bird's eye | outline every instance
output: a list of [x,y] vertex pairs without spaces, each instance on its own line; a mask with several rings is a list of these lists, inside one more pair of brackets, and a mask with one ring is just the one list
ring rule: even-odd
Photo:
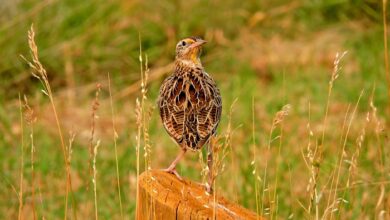
[[181,45],[184,46],[186,46],[186,42],[184,41],[182,41]]

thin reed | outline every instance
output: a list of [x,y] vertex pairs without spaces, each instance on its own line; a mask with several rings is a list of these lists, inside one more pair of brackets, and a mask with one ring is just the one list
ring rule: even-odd
[[98,210],[97,193],[97,182],[96,184],[97,179],[97,175],[96,160],[97,155],[99,146],[100,146],[100,140],[98,140],[95,145],[93,149],[93,163],[92,161],[93,174],[92,181],[93,185],[94,199],[94,207],[95,213],[94,211],[95,220],[99,219],[98,218]]
[[107,74],[108,86],[110,100],[110,104],[112,121],[113,138],[114,142],[115,160],[116,170],[117,188],[118,192],[118,196],[120,208],[121,219],[123,219],[124,218],[123,213],[123,209],[122,200],[120,183],[119,166],[118,157],[117,144],[118,134],[116,130],[115,121],[114,106],[112,97],[111,82],[110,75],[109,73]]
[[24,188],[23,190],[24,172],[24,128],[22,108],[22,103],[21,98],[19,93],[19,103],[20,119],[20,123],[21,133],[20,131],[21,137],[21,145],[20,167],[20,178],[18,198],[19,205],[18,210],[18,220],[20,220],[22,219],[23,211],[23,196]]
[[31,148],[30,153],[31,173],[31,206],[33,218],[35,220],[36,218],[36,213],[35,198],[36,200],[35,193],[35,179],[34,164],[35,162],[34,157],[35,153],[34,136],[34,124],[36,121],[36,117],[34,112],[32,108],[29,106],[28,101],[26,96],[24,96],[24,118],[26,122],[30,129],[30,135],[29,133],[30,139],[30,144]]
[[[390,71],[389,62],[388,47],[387,32],[388,34],[387,27],[387,0],[382,0],[382,6],[383,32],[384,50],[384,57],[385,69],[385,73],[386,77],[387,85],[388,98],[390,99]],[[388,105],[388,110],[390,113],[390,108]]]
[[[140,71],[140,81],[141,97],[136,98],[136,103],[135,110],[137,130],[136,141],[136,158],[137,182],[140,176],[141,168],[141,148],[143,151],[143,156],[144,168],[143,170],[147,172],[147,175],[149,175],[149,171],[153,168],[151,167],[152,161],[152,149],[149,132],[149,125],[152,115],[154,107],[150,106],[148,103],[148,81],[149,77],[148,56],[142,52],[142,45],[141,36],[139,33],[139,54],[138,58]],[[150,212],[150,216],[154,216],[155,212],[153,200],[149,200],[149,210],[154,210]],[[136,195],[136,201],[139,201],[139,190],[137,186]],[[136,205],[136,211],[137,209],[138,202]]]
[[[73,191],[72,186],[70,165],[68,162],[67,151],[62,131],[62,127],[59,119],[56,107],[54,102],[54,98],[49,81],[47,73],[45,69],[41,63],[39,59],[38,52],[38,48],[35,42],[35,34],[34,29],[32,24],[28,34],[28,41],[30,50],[31,60],[32,61],[28,61],[24,56],[21,56],[28,64],[32,70],[31,74],[40,81],[43,87],[42,93],[46,95],[49,98],[52,110],[54,115],[59,137],[60,138],[61,148],[63,156],[66,173],[66,193],[65,200],[64,219],[67,219],[68,206],[68,202],[69,192],[73,195]],[[73,201],[73,209],[75,212],[75,206]]]
[[95,139],[96,121],[97,118],[98,120],[98,115],[97,113],[99,109],[100,104],[99,100],[99,96],[101,91],[101,85],[99,82],[96,86],[95,97],[92,103],[91,114],[91,127],[89,143],[90,157],[90,162],[92,159],[92,163],[90,167],[89,165],[91,172],[92,170],[91,176],[92,174],[91,179],[93,186],[94,199],[95,217],[96,220],[98,219],[98,211],[97,192],[97,176],[96,159],[98,151],[98,147],[100,146],[100,139],[99,139],[94,143]]

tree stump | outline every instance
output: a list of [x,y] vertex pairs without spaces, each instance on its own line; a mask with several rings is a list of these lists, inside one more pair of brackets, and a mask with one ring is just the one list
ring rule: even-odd
[[162,171],[152,170],[152,171],[141,173],[138,184],[139,196],[137,201],[138,205],[136,212],[137,220],[162,219],[166,220],[175,219],[258,219],[262,219],[253,212],[246,209],[237,204],[231,202],[218,195],[208,195],[205,190],[204,186],[187,180],[179,180],[176,176]]

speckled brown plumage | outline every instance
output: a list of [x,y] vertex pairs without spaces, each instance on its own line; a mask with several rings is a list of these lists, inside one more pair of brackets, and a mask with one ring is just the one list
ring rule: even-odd
[[175,69],[173,74],[164,81],[161,87],[158,104],[160,111],[160,115],[165,128],[171,137],[183,148],[194,150],[200,149],[208,140],[210,136],[214,134],[220,120],[222,107],[220,92],[212,78],[206,73],[202,67],[176,60],[175,65]]

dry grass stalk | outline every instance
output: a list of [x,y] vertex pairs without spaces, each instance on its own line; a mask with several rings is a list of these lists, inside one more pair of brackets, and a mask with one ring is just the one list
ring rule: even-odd
[[31,153],[30,157],[31,167],[31,205],[33,217],[34,220],[36,219],[35,197],[35,184],[34,159],[35,148],[34,143],[34,124],[37,120],[34,112],[32,108],[29,106],[28,101],[26,96],[24,96],[24,102],[25,102],[23,106],[24,108],[24,118],[26,122],[26,123],[30,128]]
[[[213,157],[213,162],[211,170],[208,169],[207,163],[202,160],[203,167],[204,167],[201,174],[202,175],[206,185],[207,186],[211,184],[213,185],[214,195],[215,197],[216,191],[216,178],[224,172],[226,167],[225,160],[229,152],[230,141],[230,137],[226,136],[222,137],[218,136],[211,136],[209,142],[208,151],[212,151]],[[200,153],[200,157],[203,158],[201,151]],[[205,180],[208,175],[208,181],[205,181]]]
[[350,130],[351,127],[354,119],[362,96],[363,96],[364,92],[365,91],[361,91],[361,92],[358,99],[353,111],[350,117],[346,132],[343,141],[342,148],[340,154],[339,162],[337,168],[337,173],[334,192],[332,204],[326,208],[325,212],[324,210],[323,218],[326,218],[330,213],[330,219],[333,219],[333,214],[339,210],[339,204],[341,204],[341,202],[347,203],[347,201],[341,197],[337,198],[337,194],[339,183],[341,172],[342,163],[347,155],[346,150],[345,150]]
[[[75,133],[72,129],[70,132],[69,130],[69,135],[67,151],[68,157],[68,163],[70,166],[72,157],[73,151],[73,145],[76,134]],[[38,188],[40,196],[41,204],[43,208],[43,201],[41,193],[41,188],[42,187],[38,186],[40,188]],[[73,208],[74,219],[77,220],[77,214],[75,208],[74,210],[75,205]],[[44,216],[41,217],[44,219]]]
[[307,208],[300,202],[298,201],[303,209],[310,215],[312,212],[314,206],[315,209],[315,219],[319,219],[319,202],[323,194],[319,192],[318,187],[319,168],[322,161],[322,155],[318,152],[320,152],[320,148],[317,142],[313,144],[312,139],[316,137],[316,136],[312,129],[311,124],[311,104],[309,101],[308,107],[309,119],[306,127],[309,135],[308,142],[306,149],[306,154],[302,151],[302,156],[304,160],[305,164],[310,172],[310,176],[308,184],[305,191],[309,192],[309,204]]
[[272,126],[275,127],[277,125],[281,124],[284,120],[286,116],[288,116],[289,113],[291,109],[291,105],[289,104],[285,105],[284,105],[280,111],[278,111],[274,118]]
[[[70,131],[69,131],[68,148],[67,147],[68,151],[68,164],[71,164],[71,162],[73,151],[73,144],[75,139],[76,133],[72,130]],[[43,201],[40,188],[38,188],[40,194],[41,202],[42,208],[43,206]],[[77,220],[76,210],[73,210],[75,220]]]
[[[141,89],[142,93],[142,99],[141,103],[143,115],[142,117],[143,119],[143,127],[142,131],[143,141],[144,159],[144,163],[145,169],[148,175],[150,175],[149,171],[152,169],[151,165],[152,151],[150,137],[149,132],[149,128],[150,122],[154,108],[152,105],[152,107],[147,105],[147,87],[149,76],[148,57],[149,56],[145,55],[145,64],[144,68],[145,68],[143,73]],[[150,214],[155,218],[156,218],[155,214],[154,200],[151,199],[149,205],[152,209],[154,211]]]
[[[366,128],[369,123],[370,123],[371,119],[371,114],[372,113],[368,112],[366,114],[365,122],[361,131],[355,142],[357,146],[355,152],[352,154],[351,159],[351,160],[347,162],[350,165],[348,169],[348,176],[346,184],[346,189],[350,188],[353,184],[353,180],[357,173],[358,158],[359,158],[362,147],[363,144],[365,139],[366,133]],[[346,191],[345,189],[344,192]]]
[[[276,201],[272,201],[270,189],[269,191],[269,182],[267,177],[268,163],[268,159],[267,157],[265,164],[263,179],[263,184],[261,192],[262,194],[261,216],[268,215],[272,214],[274,210],[275,206],[275,205],[270,204],[272,203]],[[272,138],[273,133],[277,126],[281,124],[289,113],[291,109],[291,105],[288,104],[283,106],[281,110],[276,113],[273,119],[268,139],[267,152],[268,155],[269,153],[270,155],[272,142],[276,140],[281,138],[281,135],[279,135],[274,138]],[[268,193],[268,199],[270,206],[264,209],[265,194]]]
[[[142,81],[141,86],[142,97],[141,101],[142,113],[143,111],[142,119],[143,135],[142,133],[143,139],[144,148],[145,170],[147,171],[151,170],[151,152],[152,154],[151,148],[149,130],[149,125],[150,119],[152,115],[153,109],[152,107],[148,108],[147,108],[146,104],[147,98],[147,87],[149,75],[148,60],[148,58],[146,54],[145,57],[145,64],[144,68],[145,68],[141,76]],[[142,57],[141,59],[141,66],[142,64]]]
[[[147,87],[149,76],[148,59],[147,55],[143,56],[141,38],[139,35],[139,48],[140,46],[139,56],[141,81],[141,98],[136,98],[136,114],[137,134],[136,138],[137,144],[136,144],[137,182],[139,178],[140,172],[140,158],[141,140],[142,140],[144,155],[143,153],[144,161],[144,168],[149,176],[151,168],[151,153],[152,153],[150,141],[149,128],[149,122],[153,111],[153,107],[148,107],[147,104]],[[137,186],[136,197],[137,201],[139,201],[139,191]],[[150,207],[153,207],[153,200],[150,200]],[[152,215],[156,213],[151,213]],[[145,63],[144,60],[144,56],[145,58]]]
[[116,168],[117,186],[118,190],[118,194],[120,209],[121,219],[123,220],[123,209],[122,204],[121,189],[120,184],[119,165],[118,161],[117,144],[118,134],[117,134],[115,126],[115,120],[112,94],[111,87],[110,74],[108,73],[107,77],[108,81],[108,85],[110,101],[111,110],[112,122],[113,134],[114,144],[115,156]]
[[96,180],[97,182],[96,175],[97,175],[96,162],[97,151],[100,144],[100,140],[97,140],[96,144],[94,142],[96,119],[98,119],[97,111],[98,111],[100,105],[99,101],[99,97],[101,89],[101,85],[99,82],[97,85],[96,83],[96,88],[95,97],[92,103],[91,120],[91,133],[89,145],[90,155],[90,162],[92,159],[92,168],[90,165],[90,169],[92,172],[92,180],[94,195],[95,218],[97,220],[98,218],[98,210],[97,197]]
[[309,117],[308,121],[307,126],[306,125],[309,134],[308,143],[306,149],[306,156],[302,151],[303,158],[306,165],[310,171],[311,175],[310,176],[309,182],[306,188],[306,191],[310,193],[310,200],[308,208],[308,212],[311,213],[312,206],[316,196],[317,191],[316,190],[317,184],[318,168],[314,165],[316,165],[315,161],[317,154],[317,146],[313,147],[312,140],[313,135],[314,137],[314,133],[311,127],[311,103],[309,102],[308,107]]
[[255,198],[256,202],[256,213],[259,218],[259,184],[261,183],[261,179],[259,175],[257,174],[256,159],[256,148],[255,121],[255,103],[253,95],[252,98],[252,139],[253,155],[253,159],[251,162],[252,170],[252,174],[254,177]]
[[204,161],[202,151],[199,151],[199,161],[203,168],[201,172],[202,180],[207,189],[211,185],[213,185],[212,190],[213,188],[213,219],[216,219],[216,215],[217,203],[216,199],[217,191],[217,183],[216,178],[220,175],[225,171],[226,166],[225,162],[227,157],[232,150],[231,141],[231,136],[232,132],[231,127],[231,118],[233,107],[236,101],[236,99],[231,106],[228,119],[228,124],[227,129],[223,136],[214,135],[216,136],[211,136],[209,141],[207,150],[207,154],[212,154],[212,165],[211,170],[209,170],[208,161]]
[[24,129],[22,105],[20,94],[19,95],[19,102],[20,118],[21,136],[21,152],[20,171],[20,184],[18,196],[19,205],[18,210],[18,220],[21,220],[22,218],[23,204],[23,189],[24,171]]
[[224,164],[226,158],[229,153],[229,149],[231,149],[231,141],[230,143],[231,135],[231,131],[227,131],[223,138],[216,136],[217,137],[212,137],[210,141],[212,152],[213,150],[213,165],[211,174],[212,174],[210,183],[211,182],[215,184],[215,182],[216,178],[225,171],[226,166],[225,162]]
[[[95,97],[92,103],[91,110],[91,125],[90,130],[91,128],[89,143],[89,159],[88,164],[90,175],[91,176],[93,175],[92,166],[91,164],[93,159],[94,153],[93,149],[95,145],[93,142],[94,142],[95,131],[96,123],[96,119],[98,118],[97,113],[98,109],[100,105],[99,100],[99,96],[101,89],[101,85],[99,82],[96,86]],[[88,186],[87,184],[87,188],[88,190]]]
[[[230,153],[231,165],[233,168],[232,172],[234,176],[234,180],[238,179],[237,173],[238,171],[239,173],[238,168],[234,155],[235,157],[234,152],[232,146],[233,129],[232,128],[232,118],[234,107],[238,99],[236,98],[232,103],[229,110],[228,118],[228,122],[226,131],[225,135],[225,139],[228,143],[228,145],[230,148]],[[238,181],[233,181],[235,185],[235,187],[232,187],[232,194],[236,195],[235,196],[235,202],[238,203],[238,192],[239,186]]]
[[226,167],[226,158],[232,151],[231,140],[232,132],[232,128],[231,121],[234,104],[235,104],[237,100],[235,100],[230,107],[228,118],[228,123],[227,128],[223,135],[217,135],[210,137],[207,148],[207,155],[212,151],[213,159],[211,170],[210,171],[208,166],[207,159],[205,161],[202,150],[198,151],[198,160],[202,168],[201,172],[202,182],[207,188],[211,183],[213,186],[213,205],[212,203],[213,209],[213,219],[215,219],[216,212],[217,206],[214,204],[217,204],[216,198],[217,190],[217,183],[216,178],[220,175],[225,171]]
[[[138,183],[138,182],[140,174],[140,150],[141,146],[142,130],[142,110],[141,105],[138,98],[136,100],[136,106],[135,110],[136,118],[137,131],[136,140],[136,144],[135,148],[136,152],[136,159],[137,185]],[[138,210],[137,205],[138,207],[139,195],[139,189],[136,185],[136,210]]]
[[[369,111],[366,114],[366,116],[365,121],[361,131],[355,142],[356,144],[356,148],[353,154],[352,155],[350,160],[344,160],[349,166],[348,171],[348,175],[345,187],[342,189],[339,188],[339,190],[343,190],[343,195],[337,201],[336,205],[340,206],[344,203],[348,203],[350,202],[345,199],[347,191],[350,190],[353,185],[354,176],[358,175],[357,174],[358,159],[365,139],[366,133],[366,129],[371,120],[371,115]],[[341,210],[341,207],[336,207],[340,210]]]
[[377,108],[374,103],[374,97],[375,85],[370,100],[371,117],[372,121],[375,125],[375,135],[379,153],[380,161],[381,174],[382,178],[380,185],[380,194],[377,201],[376,205],[375,209],[376,207],[377,212],[379,212],[378,216],[381,216],[381,212],[383,215],[387,214],[387,217],[390,217],[389,210],[386,211],[381,209],[381,205],[383,206],[382,209],[386,209],[384,201],[386,192],[386,186],[385,181],[386,183],[385,170],[385,155],[383,143],[382,144],[381,137],[384,132],[384,126],[379,119],[377,113]]
[[95,216],[95,220],[98,220],[98,211],[97,194],[97,183],[96,185],[97,177],[96,160],[99,144],[100,146],[100,140],[98,140],[95,145],[93,149],[93,176],[92,180],[94,193],[94,200]]
[[342,69],[339,66],[341,60],[347,53],[347,51],[342,52],[344,53],[336,53],[336,55],[333,64],[333,69],[330,81],[329,82],[328,91],[327,102],[325,110],[325,114],[323,124],[323,128],[321,141],[321,145],[324,146],[324,142],[326,129],[327,125],[328,114],[330,102],[331,93],[334,85],[334,83],[339,76],[339,71]]
[[[54,101],[54,98],[45,68],[44,68],[39,59],[38,53],[38,49],[35,42],[35,33],[32,24],[28,34],[28,41],[31,54],[31,61],[28,61],[24,56],[20,56],[25,60],[32,70],[31,74],[40,81],[44,89],[40,90],[49,98],[52,109],[54,115],[59,136],[60,137],[61,147],[63,155],[66,172],[66,189],[65,204],[64,219],[67,219],[68,203],[69,191],[73,196],[72,184],[70,172],[70,165],[67,158],[67,152],[61,126]],[[75,205],[73,202],[73,208],[75,209]]]
[[[338,192],[334,189],[335,185],[336,175],[335,175],[337,172],[339,167],[337,166],[335,166],[335,168],[332,172],[331,177],[331,181],[330,185],[328,198],[327,201],[327,205],[325,209],[324,214],[323,216],[327,216],[328,214],[334,210],[335,210],[334,206],[338,204],[335,203],[330,203],[334,200],[331,200],[335,197],[332,195],[336,195],[337,193]],[[347,126],[348,117],[350,113],[350,109],[351,105],[349,103],[347,109],[348,110],[346,110],[342,126],[340,137],[339,145],[342,146],[342,142],[343,143],[346,131],[345,130]],[[343,154],[345,153],[343,152],[341,152],[342,156],[347,156]]]
[[280,162],[278,161],[280,157],[282,145],[283,135],[283,123],[285,119],[289,114],[291,110],[291,104],[287,104],[282,107],[282,108],[276,115],[273,122],[273,126],[275,126],[279,125],[280,130],[280,134],[276,137],[279,140],[278,151],[276,166],[275,173],[275,182],[271,209],[271,219],[273,219],[277,217],[278,201],[277,188],[278,190],[278,175]]
[[70,165],[71,161],[73,152],[73,145],[76,134],[72,131],[69,132],[68,148],[68,162]]
[[[325,134],[327,126],[328,115],[330,103],[330,99],[333,87],[336,80],[339,76],[339,72],[342,67],[339,67],[341,59],[347,54],[347,50],[342,53],[337,53],[333,63],[333,69],[330,81],[328,87],[327,101],[325,109],[325,115],[323,121],[323,127],[320,145],[319,146],[317,142],[313,148],[311,138],[314,134],[309,126],[309,141],[307,148],[307,154],[308,162],[304,156],[304,160],[311,173],[311,175],[307,189],[310,193],[310,201],[308,209],[309,213],[311,213],[313,205],[315,205],[315,219],[319,219],[319,202],[322,196],[318,191],[318,178],[320,170],[320,163],[322,159],[322,152],[324,148]],[[309,110],[309,122],[308,127],[310,124],[310,109]],[[309,109],[310,105],[309,103]]]
[[290,113],[291,109],[291,104],[286,104],[288,105],[283,106],[282,110],[278,112],[274,120],[273,124],[278,125],[279,125],[280,129],[278,150],[277,161],[275,172],[275,183],[274,187],[273,204],[271,211],[271,218],[275,218],[277,217],[278,201],[277,188],[278,190],[278,177],[279,167],[281,162],[279,162],[280,158],[282,145],[283,141],[283,123],[286,116]]
[[327,102],[325,110],[325,114],[323,124],[323,128],[321,141],[321,145],[324,146],[324,142],[326,129],[327,125],[328,114],[330,102],[331,93],[334,85],[334,83],[339,76],[339,71],[342,69],[339,66],[341,60],[347,53],[347,51],[345,51],[340,54],[341,53],[336,53],[336,55],[333,64],[333,69],[330,81],[329,82],[328,91]]
[[[387,84],[388,97],[390,100],[390,78],[389,59],[388,52],[387,33],[387,0],[382,0],[382,10],[383,20],[383,24],[384,32],[383,30],[384,48],[384,55],[385,69]],[[388,110],[390,113],[390,107],[389,105]]]

